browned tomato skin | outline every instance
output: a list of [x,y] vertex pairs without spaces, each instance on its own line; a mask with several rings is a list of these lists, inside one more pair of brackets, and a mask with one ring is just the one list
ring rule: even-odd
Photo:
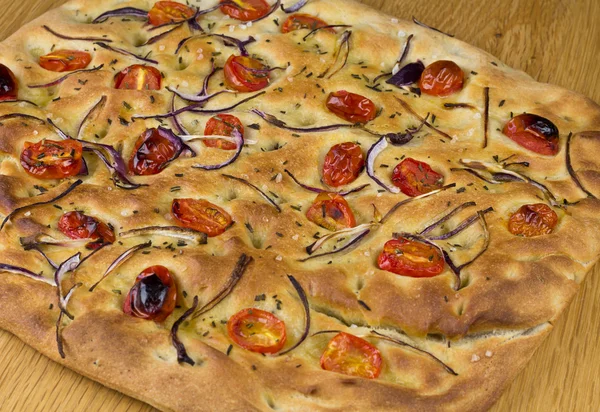
[[220,0],[221,6],[220,8],[221,12],[235,19],[242,21],[250,21],[258,19],[267,14],[270,8],[268,4],[265,0]]
[[339,117],[349,122],[356,123],[367,123],[372,120],[377,116],[377,109],[374,103],[369,99],[363,96],[345,91],[344,89],[339,91],[330,93],[326,103],[327,108],[333,113]]
[[419,86],[422,92],[429,95],[440,97],[446,97],[462,90],[464,82],[464,73],[460,67],[454,62],[446,60],[441,60],[433,63],[426,67],[423,72],[419,81]]
[[308,220],[328,230],[333,231],[349,228],[356,226],[355,218],[351,208],[343,197],[336,193],[322,193],[318,195],[313,204],[307,211],[306,215]]
[[154,128],[146,130],[137,140],[131,157],[129,163],[129,168],[130,172],[138,176],[149,175],[154,175],[159,173],[177,156],[177,149],[167,137],[163,136],[161,130]]
[[359,145],[351,142],[345,142],[332,147],[325,157],[323,168],[323,180],[325,184],[333,187],[337,187],[351,183],[357,179],[365,166],[365,161],[363,152]]
[[[244,127],[240,120],[236,116],[225,114],[220,114],[209,119],[205,127],[204,134],[207,136],[212,135],[216,135],[233,137],[235,129],[243,136],[244,134]],[[224,150],[236,150],[237,146],[236,143],[221,139],[206,139],[202,142],[208,147],[216,148]]]
[[557,154],[559,150],[559,134],[558,129],[550,120],[534,114],[525,113],[514,117],[506,123],[502,133],[521,146],[536,153],[543,155],[553,156]]
[[158,1],[148,13],[148,22],[153,26],[158,26],[170,23],[174,23],[184,21],[189,19],[195,15],[194,9],[183,4],[171,1]]
[[436,276],[442,273],[444,268],[445,262],[443,257],[439,251],[432,246],[419,241],[415,241],[404,238],[398,238],[386,242],[383,249],[378,258],[378,264],[379,268],[399,275],[419,278]]
[[392,176],[392,181],[394,185],[400,188],[402,192],[408,196],[415,197],[443,187],[443,175],[436,172],[426,163],[410,158],[406,158],[395,167]]
[[85,248],[92,249],[96,249],[105,244],[112,244],[115,240],[115,235],[108,225],[91,216],[89,216],[77,211],[71,211],[62,215],[58,223],[58,229],[67,236],[72,239],[89,239],[93,241],[87,244]]
[[37,143],[33,143],[25,142],[20,158],[21,165],[28,174],[39,179],[60,179],[77,175],[81,172],[84,162],[82,155],[83,149],[81,143],[75,140],[65,140],[59,141],[43,140]]
[[[284,322],[269,312],[254,308],[244,309],[231,317],[227,323],[227,328],[230,338],[239,346],[250,351],[260,353],[276,353],[282,349],[286,341],[286,331]],[[261,330],[256,330],[258,325]],[[260,343],[261,338],[264,341]],[[260,338],[265,335],[270,335]]]
[[11,70],[6,66],[0,63],[0,101],[11,100],[16,100],[18,95],[18,83],[16,78]]
[[162,76],[159,70],[151,66],[137,65],[131,65],[115,75],[115,89],[134,90],[160,90],[161,88]]
[[147,268],[137,276],[135,283],[128,293],[125,299],[123,309],[124,313],[134,317],[157,322],[162,322],[172,313],[175,307],[177,296],[177,288],[173,277],[170,273],[168,269],[163,266],[158,265]]
[[[298,13],[289,16],[281,26],[281,33],[287,33],[302,29],[306,29],[313,30],[327,26],[326,22],[314,16],[308,14],[304,14]],[[328,28],[327,31],[335,33],[336,32],[332,28]]]
[[508,228],[511,234],[526,237],[532,237],[546,235],[552,233],[558,222],[558,216],[555,211],[545,204],[540,203],[521,206],[509,219]]
[[57,72],[73,71],[75,70],[82,69],[88,66],[92,59],[90,54],[86,52],[75,50],[57,50],[40,57],[39,62],[40,66],[46,70]]
[[225,232],[234,222],[231,216],[223,209],[203,199],[191,199],[175,199],[172,201],[171,214],[179,225],[205,233],[210,237],[218,236]]
[[339,332],[328,344],[320,359],[322,369],[347,375],[360,377],[368,379],[376,379],[381,373],[383,361],[380,351],[374,346],[365,340],[356,336],[343,332]]
[[269,76],[268,67],[257,60],[249,57],[231,55],[228,59],[224,67],[225,85],[229,88],[241,92],[253,92],[263,89],[269,85]]

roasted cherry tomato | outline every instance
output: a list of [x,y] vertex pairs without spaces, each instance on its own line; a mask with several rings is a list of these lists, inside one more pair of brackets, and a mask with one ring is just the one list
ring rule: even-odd
[[340,332],[330,341],[320,359],[321,367],[326,370],[352,376],[355,376],[370,379],[376,379],[380,374],[382,367],[382,357],[380,351],[374,346],[365,340],[356,336],[344,332]]
[[[296,30],[305,29],[313,30],[327,26],[326,22],[316,17],[312,16],[308,14],[294,14],[289,16],[286,20],[281,26],[281,33],[288,33]],[[326,30],[335,33],[335,31],[331,28]]]
[[163,266],[157,265],[149,267],[144,270],[137,276],[136,281],[126,297],[123,308],[124,313],[128,314],[134,317],[161,322],[165,320],[174,310],[177,296],[177,288],[173,278],[168,269]]
[[221,6],[220,8],[221,12],[235,19],[243,21],[250,21],[258,19],[262,17],[268,13],[270,8],[268,4],[265,0],[220,0]]
[[443,176],[432,169],[427,163],[415,160],[411,158],[406,158],[396,166],[393,172],[392,179],[393,184],[401,189],[402,192],[408,196],[415,197],[432,191],[441,188],[443,184]]
[[227,61],[224,67],[225,84],[231,89],[242,92],[252,92],[260,90],[268,86],[269,82],[269,74],[268,67],[257,60],[249,57],[231,55]]
[[354,227],[356,224],[354,215],[349,205],[343,197],[336,193],[320,193],[315,200],[313,204],[308,210],[306,215],[309,220],[322,227],[331,231],[335,231],[347,228]]
[[356,123],[367,123],[375,118],[377,114],[377,109],[374,103],[369,98],[342,90],[341,91],[333,92],[329,94],[326,104],[327,108],[333,113],[339,117],[349,122]]
[[13,73],[6,65],[0,64],[0,101],[9,100],[13,100],[17,99],[18,91],[18,83]]
[[86,52],[74,50],[56,50],[39,58],[39,63],[41,67],[47,70],[57,72],[72,71],[85,68],[91,61],[91,55]]
[[115,236],[112,229],[106,224],[91,216],[89,216],[77,211],[72,211],[62,215],[59,220],[58,225],[58,229],[67,236],[72,239],[89,239],[93,241],[87,244],[85,248],[92,249],[96,249],[105,244],[110,244],[115,242]]
[[223,209],[203,199],[188,199],[174,199],[172,203],[171,214],[177,220],[180,225],[205,233],[210,237],[215,237],[225,232],[233,223],[232,217]]
[[115,76],[115,89],[142,90],[160,90],[161,86],[161,74],[159,70],[151,66],[139,65],[133,65],[124,69]]
[[148,14],[148,21],[151,25],[156,26],[164,25],[164,24],[181,22],[189,19],[195,15],[194,9],[178,2],[166,1],[156,2]]
[[84,161],[82,157],[82,145],[78,141],[70,139],[61,141],[43,140],[37,143],[25,142],[23,150],[20,157],[21,164],[27,173],[37,178],[44,179],[58,179],[77,175],[84,169]]
[[507,122],[503,129],[503,133],[518,144],[523,147],[539,154],[546,155],[556,155],[559,150],[559,132],[557,127],[549,120],[538,115],[525,113],[514,117]]
[[346,142],[340,144],[334,145],[329,151],[325,157],[323,168],[323,180],[325,184],[335,187],[341,186],[352,182],[357,179],[364,167],[365,161],[362,149],[357,144],[350,142]]
[[230,337],[235,343],[243,348],[253,352],[264,353],[275,353],[281,350],[286,341],[286,331],[284,322],[269,312],[254,308],[242,309],[228,320],[227,327],[228,333]]
[[538,203],[521,206],[509,219],[508,228],[512,234],[527,237],[531,237],[549,234],[552,232],[558,221],[558,217],[555,211],[545,204]]
[[464,81],[464,73],[460,67],[454,62],[445,60],[441,60],[433,63],[426,67],[421,75],[419,82],[419,87],[423,93],[435,96],[442,97],[448,96],[462,90]]
[[152,128],[146,130],[138,139],[129,162],[129,170],[136,175],[152,175],[160,173],[169,163],[177,157],[178,153],[178,149],[161,129]]
[[444,259],[438,249],[431,245],[419,241],[411,240],[402,237],[400,238],[391,240],[386,243],[378,259],[378,265],[380,269],[385,270],[400,275],[412,277],[431,277],[441,274],[444,268]]
[[[204,135],[216,135],[233,137],[234,133],[233,132],[237,129],[240,134],[244,135],[244,128],[240,120],[236,116],[225,114],[220,114],[209,119],[205,127]],[[235,142],[231,142],[223,139],[205,139],[204,144],[208,147],[216,148],[224,150],[234,150],[238,148]]]

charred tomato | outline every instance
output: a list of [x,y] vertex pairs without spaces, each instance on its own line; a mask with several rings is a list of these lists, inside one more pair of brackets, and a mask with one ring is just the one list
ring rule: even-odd
[[18,83],[13,73],[6,65],[0,64],[0,101],[9,100],[13,100],[17,99],[18,91]]
[[69,139],[60,141],[45,140],[35,143],[25,142],[23,150],[20,157],[21,164],[26,172],[32,176],[42,179],[59,179],[77,175],[86,167],[82,155],[83,147],[78,141]]
[[408,196],[415,197],[432,191],[441,188],[443,184],[443,175],[436,172],[426,163],[410,158],[406,158],[396,166],[393,172],[392,179],[393,184],[401,189],[402,192]]
[[340,332],[329,342],[321,357],[320,362],[322,369],[351,376],[355,376],[370,379],[376,379],[380,374],[382,367],[383,360],[380,352],[377,348],[365,340],[356,336],[344,332]]
[[374,103],[369,99],[363,96],[353,93],[348,92],[344,90],[330,93],[326,102],[326,105],[329,110],[337,116],[349,122],[356,123],[366,123],[374,119],[377,114],[377,109]]
[[323,168],[323,179],[324,183],[332,187],[336,187],[351,183],[357,179],[364,167],[365,161],[363,152],[359,145],[351,142],[347,142],[335,145],[328,151],[325,157]]
[[225,232],[233,223],[232,217],[223,209],[203,199],[188,199],[174,199],[172,203],[171,214],[181,226],[189,228],[205,233],[210,237],[215,237]]
[[337,193],[320,193],[315,200],[313,204],[308,210],[306,214],[307,218],[314,223],[328,230],[333,231],[354,227],[356,223],[354,215],[350,207],[345,199]]
[[179,155],[179,150],[161,129],[152,128],[146,130],[137,140],[131,157],[129,163],[129,168],[130,172],[136,175],[154,175],[159,173],[173,160]]
[[443,272],[445,263],[443,257],[437,248],[426,243],[401,237],[387,242],[378,258],[378,265],[380,269],[385,270],[400,275],[412,277],[433,277]]
[[558,215],[546,204],[539,203],[537,204],[530,204],[521,206],[509,219],[508,228],[511,233],[518,236],[531,237],[550,234],[558,223]]
[[72,211],[64,214],[60,217],[58,224],[58,229],[67,236],[72,239],[88,239],[93,240],[85,246],[89,249],[96,249],[105,244],[110,244],[115,242],[115,236],[112,229],[106,224],[100,221],[96,217],[89,216],[77,211]]
[[527,149],[539,154],[552,156],[557,154],[559,150],[559,132],[557,127],[549,120],[543,117],[533,114],[525,113],[514,117],[506,123],[502,133],[521,146]]
[[464,73],[460,67],[454,62],[446,60],[441,60],[433,63],[426,67],[421,75],[419,82],[419,86],[422,92],[429,95],[441,97],[448,96],[462,90],[464,82]]
[[173,277],[165,266],[156,265],[147,268],[140,273],[137,277],[135,283],[128,293],[124,302],[123,311],[127,314],[138,318],[160,322],[164,321],[174,310],[177,296],[177,288]]
[[231,317],[227,323],[227,328],[230,338],[238,345],[243,348],[253,352],[264,353],[275,353],[281,350],[286,341],[286,331],[284,322],[269,312],[253,308],[250,308],[242,310]]

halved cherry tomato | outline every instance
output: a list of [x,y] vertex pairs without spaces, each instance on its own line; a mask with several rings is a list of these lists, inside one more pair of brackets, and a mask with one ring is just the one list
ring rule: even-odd
[[[233,132],[236,128],[243,136],[244,132],[244,128],[240,120],[236,116],[225,114],[220,114],[209,119],[205,127],[204,135],[207,135],[233,136]],[[236,150],[237,146],[235,142],[231,142],[223,139],[205,139],[204,144],[208,147],[216,148],[224,150]]]
[[90,239],[94,242],[87,243],[86,248],[91,249],[96,249],[105,244],[112,244],[115,240],[115,236],[112,229],[106,224],[100,221],[96,217],[89,216],[77,211],[72,211],[62,215],[59,220],[58,225],[58,229],[67,236],[72,239]]
[[443,97],[448,96],[462,90],[464,81],[464,73],[460,67],[454,62],[445,60],[441,60],[433,63],[426,67],[421,75],[419,82],[419,86],[422,92],[434,96]]
[[374,103],[369,99],[363,96],[345,91],[344,89],[339,91],[330,93],[326,103],[327,108],[333,113],[344,120],[354,123],[366,123],[374,119],[377,114],[377,109]]
[[351,376],[355,376],[370,379],[376,379],[380,374],[382,367],[382,357],[380,351],[374,346],[365,340],[356,336],[344,332],[340,332],[329,342],[321,357],[320,362],[322,369]]
[[13,73],[6,65],[0,64],[0,101],[9,100],[13,100],[17,99],[18,91],[18,83]]
[[314,223],[328,230],[333,231],[354,227],[356,223],[354,215],[350,207],[345,199],[337,193],[320,193],[315,200],[313,204],[308,210],[306,214],[307,218]]
[[[314,30],[318,28],[324,27],[328,25],[325,21],[311,15],[298,13],[296,14],[290,15],[282,25],[281,30],[282,33],[288,33],[292,31],[303,29],[307,29]],[[335,31],[331,28],[326,30],[335,33]]]
[[40,66],[45,69],[51,71],[58,72],[71,71],[86,68],[91,61],[91,55],[86,52],[74,50],[56,50],[39,58],[39,62]]
[[243,348],[253,352],[264,353],[276,353],[283,347],[286,341],[286,331],[284,322],[269,312],[253,308],[250,308],[242,310],[231,317],[227,323],[227,328],[229,336],[235,343]]
[[559,132],[557,127],[549,120],[538,115],[525,113],[514,117],[506,123],[503,129],[503,133],[518,144],[523,147],[539,154],[546,155],[556,155],[559,150]]
[[165,320],[174,310],[177,296],[177,288],[173,278],[169,271],[166,267],[159,265],[146,268],[138,275],[135,283],[129,292],[124,302],[123,312],[134,317],[161,322]]
[[445,262],[443,257],[437,248],[433,246],[419,241],[411,240],[402,237],[397,239],[393,239],[387,242],[378,258],[378,265],[380,269],[385,270],[400,275],[412,277],[432,277],[438,275],[443,272]]
[[443,184],[443,175],[436,172],[426,163],[410,158],[406,158],[394,168],[392,179],[392,183],[396,186],[400,188],[402,192],[408,196],[415,197],[432,191],[441,188]]
[[77,175],[83,170],[84,162],[82,155],[83,148],[80,142],[71,139],[61,141],[45,140],[35,143],[25,142],[23,150],[20,157],[21,164],[27,173],[37,178],[44,179],[58,179]]
[[512,234],[527,237],[531,237],[550,234],[558,223],[558,215],[546,204],[539,203],[521,206],[509,219],[508,228]]
[[194,16],[195,12],[194,9],[183,4],[171,1],[160,1],[156,2],[148,14],[148,22],[154,26],[158,26],[170,23],[175,23],[187,20]]
[[233,223],[232,217],[223,209],[203,199],[193,199],[187,198],[185,199],[174,199],[172,203],[171,214],[177,220],[180,225],[205,233],[210,237],[215,237],[225,232]]
[[270,8],[268,4],[265,0],[220,0],[221,6],[220,8],[221,12],[235,19],[243,21],[250,21],[258,19],[268,13]]
[[227,61],[224,67],[225,85],[231,89],[242,92],[252,92],[260,90],[268,86],[269,82],[269,74],[268,67],[256,59],[249,57],[231,55]]
[[363,152],[359,145],[351,142],[347,142],[335,145],[329,150],[325,158],[323,168],[323,180],[325,184],[335,187],[341,186],[352,182],[357,179],[364,167],[365,163]]
[[166,137],[161,129],[152,128],[146,130],[138,139],[136,143],[131,157],[129,163],[129,170],[136,175],[152,175],[160,173],[170,162],[178,156],[177,147]]
[[133,65],[124,69],[115,76],[115,89],[140,90],[160,90],[161,86],[161,79],[162,79],[160,71],[154,67],[142,65]]

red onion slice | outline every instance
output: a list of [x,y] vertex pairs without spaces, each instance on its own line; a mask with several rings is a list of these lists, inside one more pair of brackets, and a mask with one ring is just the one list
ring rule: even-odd
[[414,197],[410,197],[399,202],[392,207],[384,216],[380,221],[380,223],[384,223],[401,207],[414,201],[420,200],[447,190],[456,186],[456,183],[452,183],[442,187],[442,188],[434,190],[425,194]]
[[352,124],[335,124],[324,126],[305,128],[293,127],[289,126],[283,121],[270,114],[257,109],[252,109],[251,112],[259,116],[265,121],[270,124],[279,128],[299,133],[306,133],[323,132],[336,130],[342,128],[356,128],[359,126]]
[[294,13],[298,11],[307,4],[309,0],[301,0],[299,1],[298,1],[294,4],[286,8],[282,3],[281,8],[281,10],[285,12],[287,14]]
[[62,262],[57,269],[54,274],[54,281],[57,287],[58,301],[58,305],[62,313],[72,320],[74,319],[73,315],[68,312],[67,307],[67,301],[65,300],[65,296],[63,296],[62,281],[67,273],[72,272],[78,268],[81,262],[81,253],[79,252]]
[[367,154],[366,165],[366,169],[368,176],[380,186],[390,192],[396,194],[400,193],[400,189],[394,186],[388,185],[381,180],[375,175],[374,166],[377,156],[387,148],[388,144],[387,140],[385,136],[382,136],[376,143],[372,145]]
[[348,28],[352,27],[351,25],[339,24],[337,25],[329,25],[318,27],[312,30],[306,35],[303,37],[303,41],[306,41],[308,37],[312,36],[313,35],[322,30],[337,28]]
[[300,262],[305,262],[313,259],[331,255],[334,254],[340,253],[356,246],[370,233],[370,229],[365,229],[367,230],[362,231],[351,237],[349,241],[342,247],[338,249],[320,254],[311,256],[297,260]]
[[234,128],[232,132],[237,148],[233,156],[229,159],[221,163],[213,165],[208,165],[196,164],[191,166],[194,168],[206,170],[218,170],[223,168],[235,162],[240,155],[242,151],[244,144],[244,139],[242,135],[237,128]]
[[334,55],[334,61],[331,66],[327,68],[324,72],[319,75],[318,78],[325,78],[330,79],[336,74],[343,69],[347,62],[350,51],[350,38],[353,32],[348,30],[343,32],[339,42],[339,45]]
[[251,188],[257,192],[270,204],[279,212],[281,213],[281,209],[279,205],[265,193],[259,188],[255,185],[249,182],[248,180],[230,175],[226,174],[222,174],[222,176],[242,183]]
[[181,40],[178,45],[174,53],[178,55],[182,48],[190,41],[194,39],[198,39],[211,37],[215,37],[222,40],[225,45],[238,48],[242,56],[249,56],[246,46],[256,41],[254,37],[250,36],[245,40],[241,40],[233,37],[221,34],[215,34],[211,33],[209,34],[205,34],[190,36]]
[[100,70],[105,66],[102,64],[90,69],[82,69],[73,71],[55,80],[45,84],[29,85],[26,87],[30,88],[44,88],[51,87],[57,85],[61,83],[71,76],[76,74],[83,73],[91,73]]
[[207,234],[193,229],[175,226],[149,226],[130,230],[119,233],[119,237],[124,238],[143,236],[154,236],[152,235],[170,237],[194,242],[198,245],[202,245],[207,243]]
[[450,37],[454,37],[454,35],[449,34],[438,29],[430,26],[426,24],[419,21],[413,16],[412,19],[414,23],[422,27],[432,30]]
[[199,301],[197,295],[193,299],[192,307],[185,311],[183,315],[175,321],[171,329],[170,335],[172,343],[176,350],[177,354],[177,359],[178,363],[186,363],[193,367],[196,363],[190,358],[184,345],[181,341],[177,335],[179,328],[184,321],[196,311]]
[[276,0],[276,1],[271,7],[269,11],[264,15],[258,18],[251,21],[253,23],[260,21],[267,18],[277,10],[281,5],[281,0]]
[[167,86],[167,90],[184,100],[197,103],[206,103],[211,99],[221,94],[226,93],[235,93],[234,91],[226,89],[214,93],[210,95],[205,95],[201,96],[197,94],[192,94],[179,92],[177,89],[170,87],[172,86]]
[[305,322],[303,330],[303,333],[296,343],[291,347],[279,353],[278,352],[278,357],[284,355],[290,352],[302,344],[309,334],[311,322],[310,309],[308,300],[305,292],[301,284],[291,275],[287,275],[288,279],[292,284],[302,304],[304,311]]
[[101,14],[92,21],[93,24],[101,23],[112,17],[138,17],[142,18],[147,19],[148,15],[148,11],[132,7],[118,8],[120,9],[111,10]]
[[113,40],[101,37],[102,38],[94,37],[73,37],[59,33],[52,29],[46,25],[41,26],[47,31],[57,37],[62,38],[60,39],[79,41],[88,41],[93,42],[97,41],[106,42],[113,42]]
[[179,25],[172,28],[154,36],[150,38],[145,42],[139,46],[137,47],[142,47],[144,46],[151,45],[162,39],[172,32],[181,27],[181,25]]
[[353,189],[349,189],[345,191],[337,192],[333,191],[310,186],[299,181],[288,169],[284,169],[284,170],[296,184],[305,189],[312,192],[317,193],[337,193],[341,196],[345,196],[354,193],[358,192],[370,186],[369,184],[365,184]]
[[409,86],[419,81],[420,78],[425,68],[424,64],[420,61],[415,62],[407,64],[389,79],[385,83],[390,84],[400,88],[405,86]]
[[362,224],[358,226],[350,228],[340,230],[323,236],[316,241],[310,245],[306,247],[307,254],[311,255],[322,247],[326,243],[330,240],[338,237],[344,235],[352,235],[363,231],[367,229],[375,228],[379,224],[375,223],[369,223],[365,224]]
[[132,257],[136,252],[140,250],[151,246],[153,242],[150,241],[133,246],[120,255],[111,263],[102,276],[96,283],[92,285],[89,291],[93,292],[96,287],[111,273]]
[[158,64],[158,61],[141,56],[135,54],[127,50],[110,46],[103,42],[95,42],[94,44],[100,47],[110,51],[134,58],[141,61],[152,64]]
[[484,215],[495,210],[491,207],[488,208],[477,212],[476,214],[469,217],[464,220],[454,229],[448,232],[441,235],[435,236],[427,236],[428,239],[433,240],[446,240],[452,237],[457,235],[468,228],[478,220],[480,220],[480,215]]
[[12,113],[0,116],[0,122],[17,118],[25,119],[26,120],[32,120],[40,123],[41,124],[45,124],[45,121],[35,116],[30,115],[21,113]]
[[[86,124],[95,112],[103,109],[105,105],[107,100],[107,96],[103,95],[99,100],[88,112],[84,117],[78,128],[77,135],[76,133],[77,139],[79,139],[83,136],[81,136],[83,129],[84,125]],[[55,126],[55,130],[57,129]]]
[[591,198],[596,199],[597,197],[585,188],[578,177],[577,174],[572,165],[570,149],[571,147],[571,143],[573,135],[574,134],[570,133],[567,138],[565,153],[566,153],[566,164],[568,172],[572,179],[575,183],[577,187],[583,191],[587,196]]
[[4,272],[16,274],[24,276],[28,278],[48,284],[52,286],[56,286],[55,282],[51,279],[46,278],[29,270],[25,268],[20,267],[8,264],[0,263],[0,272]]
[[472,201],[461,204],[457,207],[447,214],[424,229],[418,233],[419,235],[424,236],[453,217],[455,215],[465,209],[476,205],[476,203]]

